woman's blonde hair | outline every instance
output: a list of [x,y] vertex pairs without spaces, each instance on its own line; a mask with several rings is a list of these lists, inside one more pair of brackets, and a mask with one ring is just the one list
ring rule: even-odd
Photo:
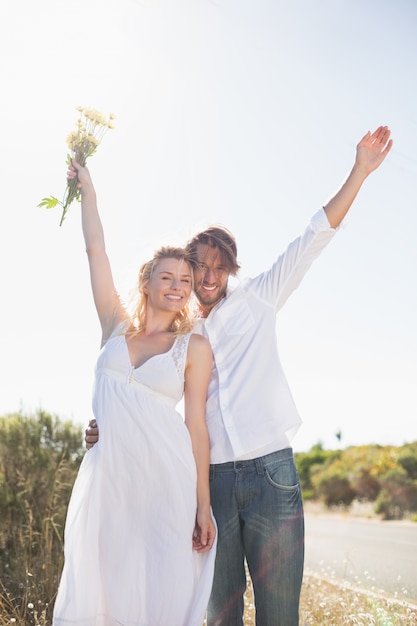
[[[161,260],[171,258],[183,261],[189,265],[192,278],[192,284],[194,286],[192,266],[188,253],[184,248],[168,246],[164,246],[155,252],[154,257],[142,265],[139,271],[137,283],[136,296],[136,302],[133,309],[132,320],[132,327],[128,333],[130,335],[134,335],[142,331],[146,328],[146,314],[148,297],[144,289],[151,279],[153,272]],[[194,297],[192,293],[189,299],[181,310],[176,313],[170,329],[177,337],[191,331],[194,325],[195,313]]]

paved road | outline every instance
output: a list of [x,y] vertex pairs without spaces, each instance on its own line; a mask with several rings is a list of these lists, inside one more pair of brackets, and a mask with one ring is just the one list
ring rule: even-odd
[[417,604],[417,524],[398,522],[386,522],[337,516],[306,514],[305,518],[306,530],[306,570],[330,577],[341,579],[365,588],[397,595]]

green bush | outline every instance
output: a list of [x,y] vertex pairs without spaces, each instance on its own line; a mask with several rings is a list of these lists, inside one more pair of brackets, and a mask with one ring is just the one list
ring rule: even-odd
[[356,498],[361,501],[368,501],[372,502],[377,498],[379,493],[381,489],[380,481],[370,474],[369,468],[365,468],[360,472],[358,477],[353,479],[353,486],[355,490],[356,494]]
[[[315,498],[323,501],[329,506],[340,504],[347,506],[355,499],[364,502],[378,502],[377,510],[389,516],[414,510],[414,484],[415,462],[417,458],[417,444],[408,444],[400,448],[376,445],[356,446],[334,452],[325,451],[320,447],[314,447],[310,452],[295,456],[302,486],[310,497],[313,492]],[[399,474],[403,477],[401,485],[388,479],[392,472]],[[391,505],[392,511],[388,511]]]
[[300,480],[300,483],[303,491],[303,495],[305,498],[307,493],[314,494],[314,491],[312,478],[315,473],[323,468],[328,463],[339,458],[341,453],[340,451],[334,451],[324,450],[322,444],[320,443],[314,445],[309,452],[295,453],[295,461]]
[[356,493],[344,471],[338,465],[333,464],[314,476],[313,481],[314,479],[316,493],[319,493],[321,499],[327,507],[338,506],[338,505],[349,506],[355,498]]
[[27,614],[27,604],[37,606],[41,597],[44,604],[50,604],[56,592],[62,564],[63,531],[67,505],[75,478],[84,452],[81,427],[76,427],[70,422],[62,422],[58,417],[50,415],[43,411],[39,411],[34,415],[28,416],[18,413],[0,417],[0,582],[0,614],[6,611],[10,612],[10,597],[14,608],[27,624],[31,623]]
[[398,457],[398,462],[400,465],[406,472],[409,478],[413,480],[417,480],[417,442],[415,443],[406,445],[402,448]]
[[385,520],[402,519],[406,513],[417,511],[417,482],[410,479],[406,471],[400,465],[398,468],[390,470],[383,475],[380,480],[382,489],[375,503],[374,511],[382,515]]

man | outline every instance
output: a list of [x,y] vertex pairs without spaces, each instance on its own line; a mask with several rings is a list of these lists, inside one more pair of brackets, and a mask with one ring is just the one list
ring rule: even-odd
[[[373,133],[368,132],[357,145],[354,165],[346,181],[332,199],[313,216],[305,232],[291,243],[269,270],[252,279],[246,280],[233,290],[228,289],[228,278],[238,273],[236,241],[225,228],[211,227],[195,236],[186,246],[195,262],[195,291],[200,307],[201,317],[195,329],[210,340],[215,362],[207,399],[206,416],[211,446],[210,486],[212,507],[218,526],[218,544],[213,588],[208,608],[207,626],[243,626],[243,594],[246,586],[245,559],[248,565],[254,589],[257,626],[297,626],[304,557],[304,522],[301,492],[290,442],[301,421],[293,401],[278,355],[276,336],[276,315],[311,265],[334,235],[366,178],[382,163],[392,146],[389,128],[381,126]],[[86,444],[97,441],[97,431],[91,428],[86,431]]]

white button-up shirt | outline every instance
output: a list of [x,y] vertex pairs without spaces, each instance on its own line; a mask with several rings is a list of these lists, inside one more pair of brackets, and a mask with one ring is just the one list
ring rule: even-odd
[[208,317],[197,322],[195,331],[206,336],[211,343],[215,364],[209,387],[206,416],[211,448],[211,463],[220,463],[242,459],[254,458],[288,446],[301,421],[289,388],[279,357],[276,335],[276,314],[299,284],[312,263],[332,238],[336,230],[330,227],[325,213],[322,208],[312,218],[304,233],[294,240],[278,258],[270,269],[254,278],[244,280],[213,308]]

